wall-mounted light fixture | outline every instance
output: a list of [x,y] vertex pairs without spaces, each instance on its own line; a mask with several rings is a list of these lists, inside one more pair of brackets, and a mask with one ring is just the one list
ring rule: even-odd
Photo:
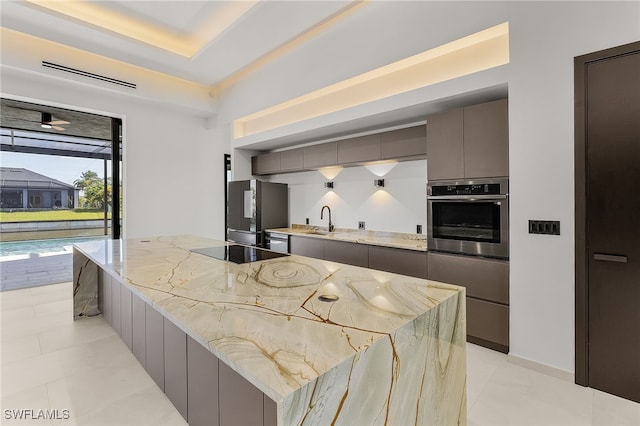
[[330,182],[325,182],[324,187],[328,189],[333,189],[334,187],[334,182],[332,181],[328,181]]
[[384,179],[375,179],[374,182],[374,186],[377,187],[384,187]]

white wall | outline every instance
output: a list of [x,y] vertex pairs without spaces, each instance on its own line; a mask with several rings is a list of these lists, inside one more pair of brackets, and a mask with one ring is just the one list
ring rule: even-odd
[[[426,231],[426,160],[400,162],[384,176],[379,177],[363,166],[344,168],[334,179],[327,179],[319,171],[274,175],[268,180],[289,184],[289,204],[290,208],[289,219],[291,224],[304,224],[307,217],[311,225],[328,226],[328,220],[326,212],[322,221],[320,217],[321,208],[326,204],[331,208],[333,224],[337,227],[358,229],[358,221],[364,221],[368,230],[412,233],[416,233],[416,225],[420,224]],[[373,181],[381,178],[385,179],[385,188],[374,188]],[[323,184],[330,180],[334,182],[334,190],[326,189]]]
[[[574,313],[573,88],[573,60],[575,56],[640,39],[640,2],[477,2],[370,2],[359,12],[343,20],[340,24],[294,51],[265,66],[224,93],[220,108],[220,126],[230,126],[231,120],[253,112],[502,22],[509,21],[511,58],[506,79],[509,89],[510,113],[511,271],[511,354],[572,372],[574,368]],[[527,234],[527,219],[560,219],[562,235],[558,237]],[[319,190],[312,187],[315,183],[305,183],[312,195],[305,202],[304,212],[294,212],[294,219],[315,213],[321,203]],[[347,203],[341,201],[337,219],[347,218],[351,224],[360,216],[357,212],[347,213]],[[348,115],[349,111],[332,114],[331,119],[337,122]],[[388,101],[390,110],[399,106]],[[361,210],[365,204],[361,202],[354,207]],[[422,198],[423,188],[414,196]],[[372,219],[371,229],[378,219]]]
[[79,84],[70,80],[48,78],[37,72],[11,68],[12,58],[3,53],[2,64],[2,96],[50,104],[122,118],[124,123],[123,164],[123,213],[124,236],[128,238],[189,233],[224,239],[224,153],[230,152],[227,131],[207,128],[209,121],[179,107],[169,107],[171,96],[161,102],[157,92],[154,103],[126,96],[86,84]]

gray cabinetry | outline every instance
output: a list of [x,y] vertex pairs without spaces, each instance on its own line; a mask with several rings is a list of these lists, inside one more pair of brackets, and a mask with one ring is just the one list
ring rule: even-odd
[[109,278],[111,290],[111,308],[110,323],[113,329],[121,336],[121,302],[120,293],[121,285],[116,279]]
[[164,318],[164,380],[165,386],[164,390],[166,395],[183,417],[187,419],[188,408],[187,403],[187,348],[186,333],[180,329],[170,321]]
[[145,364],[145,368],[147,372],[161,389],[164,391],[165,387],[164,378],[164,317],[150,305],[145,304],[145,345],[146,351]]
[[464,177],[463,125],[463,109],[459,108],[431,115],[427,118],[426,134],[427,148],[427,180],[458,179]]
[[337,164],[337,142],[331,142],[305,147],[303,149],[303,164],[305,169],[310,169],[328,166],[333,166]]
[[146,303],[141,298],[134,294],[132,294],[132,351],[137,360],[141,363],[142,366],[146,368]]
[[426,154],[427,150],[426,137],[426,126],[422,125],[413,127],[380,133],[381,141],[381,159],[400,159],[408,157],[423,158]]
[[274,153],[268,153],[252,157],[252,174],[256,175],[260,175],[276,173],[280,172],[281,166],[281,159],[280,152],[276,152]]
[[508,99],[502,99],[496,101],[484,103],[434,114],[427,117],[427,174],[428,180],[442,180],[465,179],[492,177],[505,177],[509,176],[508,149]]
[[337,164],[361,163],[369,161],[373,161],[380,160],[381,156],[380,138],[379,134],[358,137],[342,140],[337,142]]
[[231,426],[261,425],[264,421],[264,408],[263,393],[224,363],[219,363],[219,413],[220,425]]
[[132,302],[132,291],[126,287],[121,285],[120,288],[121,324],[121,331],[120,336],[129,349],[133,350],[133,339]]
[[509,265],[507,261],[429,252],[428,257],[428,279],[467,287],[467,336],[469,341],[502,351],[507,353],[509,344]]
[[324,241],[324,259],[326,260],[333,261],[356,266],[368,267],[369,263],[368,258],[368,247],[365,245],[339,241],[328,241]]
[[289,242],[290,247],[289,248],[290,253],[293,254],[315,258],[324,259],[324,240],[316,238],[311,238],[295,236],[291,236]]
[[464,152],[465,178],[490,177],[501,177],[509,175],[508,118],[508,107],[507,99],[480,104],[464,108]]
[[190,426],[209,426],[213,424],[218,424],[219,412],[218,395],[219,391],[218,386],[218,367],[219,363],[218,358],[214,355],[206,348],[187,335],[187,349],[188,421]]
[[373,246],[369,246],[368,250],[369,260],[369,268],[395,273],[422,278],[427,278],[427,256],[426,252],[407,250],[394,248]]
[[289,172],[303,170],[304,166],[303,157],[303,148],[298,148],[280,152],[280,172]]
[[112,304],[111,277],[105,270],[99,270],[99,282],[98,286],[99,292],[99,308],[103,315],[103,317],[107,323],[112,324]]

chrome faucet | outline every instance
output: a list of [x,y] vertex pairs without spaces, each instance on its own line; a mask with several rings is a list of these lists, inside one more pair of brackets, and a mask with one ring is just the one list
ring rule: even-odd
[[324,205],[321,210],[321,221],[323,218],[323,214],[325,207],[328,211],[329,215],[329,223],[328,228],[329,232],[333,232],[334,230],[334,225],[332,224],[331,217],[331,210],[329,206],[328,205]]

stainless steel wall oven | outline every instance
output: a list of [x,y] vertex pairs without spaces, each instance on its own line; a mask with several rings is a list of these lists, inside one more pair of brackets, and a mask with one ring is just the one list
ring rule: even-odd
[[427,204],[428,210],[427,225],[428,251],[436,251],[508,259],[509,255],[509,212],[508,179],[481,179],[465,181],[440,181],[430,182],[427,186]]

